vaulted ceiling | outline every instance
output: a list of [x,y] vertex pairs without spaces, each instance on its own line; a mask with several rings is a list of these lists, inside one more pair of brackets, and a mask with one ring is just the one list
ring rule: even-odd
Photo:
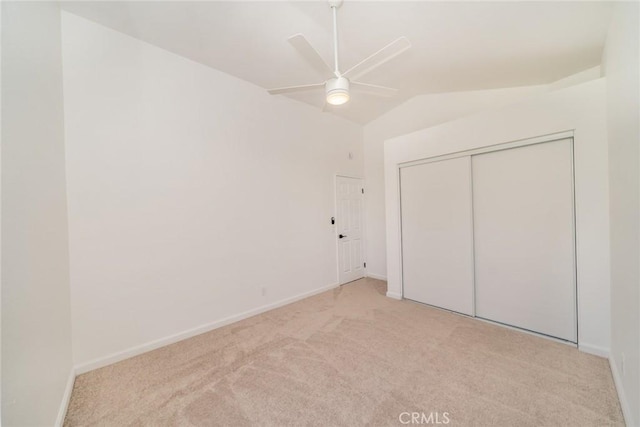
[[[455,2],[348,1],[339,9],[340,62],[345,70],[400,36],[407,36],[413,47],[359,80],[399,88],[399,94],[392,98],[380,98],[367,94],[355,94],[349,104],[331,109],[333,113],[359,123],[366,123],[418,94],[543,84],[600,64],[612,4],[605,2]],[[324,80],[286,40],[293,34],[302,32],[327,61],[332,64],[332,25],[330,9],[326,1],[273,2],[259,1],[172,2],[158,1],[136,2],[62,2],[63,9],[265,88],[313,83]],[[321,108],[324,103],[324,94],[321,90],[286,96]]]

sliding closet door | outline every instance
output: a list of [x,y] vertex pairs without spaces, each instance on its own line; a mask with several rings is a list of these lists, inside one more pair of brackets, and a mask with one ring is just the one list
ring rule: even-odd
[[429,304],[473,316],[473,280],[471,192],[470,157],[451,159],[401,168],[401,201],[403,272],[403,293],[405,298]]
[[476,316],[574,342],[577,338],[573,196],[572,139],[557,141],[478,155],[472,158],[475,253]]

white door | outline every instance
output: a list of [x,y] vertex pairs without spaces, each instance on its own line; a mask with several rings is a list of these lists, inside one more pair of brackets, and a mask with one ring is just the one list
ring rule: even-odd
[[336,205],[337,209],[336,224],[336,236],[338,243],[339,284],[343,284],[364,277],[363,242],[363,188],[361,179],[343,177],[337,176],[336,181]]
[[409,299],[473,316],[473,249],[471,175],[469,156],[449,160],[439,161],[402,168],[400,180],[401,190],[402,246],[403,256],[403,296]]
[[551,142],[477,155],[472,158],[475,249],[476,316],[574,342],[577,340],[576,302],[572,153],[572,139]]

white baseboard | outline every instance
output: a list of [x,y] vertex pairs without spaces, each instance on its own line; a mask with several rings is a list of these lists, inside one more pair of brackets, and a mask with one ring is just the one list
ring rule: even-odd
[[387,281],[387,277],[386,276],[374,273],[367,272],[366,275],[366,277],[384,281]]
[[74,372],[78,375],[113,364],[118,362],[179,341],[193,337],[230,324],[265,312],[300,300],[326,291],[340,286],[338,283],[329,285],[266,305],[234,315],[203,325],[163,338],[149,342],[90,361],[76,366]]
[[622,380],[619,375],[616,363],[613,357],[611,355],[608,360],[612,374],[615,386],[617,392],[623,415],[625,422],[626,426],[633,426],[633,420],[630,407],[625,394],[622,382]]
[[58,413],[55,424],[56,427],[61,427],[63,426],[66,415],[70,401],[76,376],[75,369],[71,368],[65,388],[64,392]]
[[609,354],[610,352],[608,348],[603,347],[580,342],[578,347],[580,351],[598,356],[605,358],[609,358]]
[[386,296],[397,300],[402,300],[402,295],[398,293],[388,291],[386,294]]

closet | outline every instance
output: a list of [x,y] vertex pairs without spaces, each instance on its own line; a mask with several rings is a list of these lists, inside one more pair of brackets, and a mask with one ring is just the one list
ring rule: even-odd
[[401,189],[402,217],[404,297],[468,315],[473,315],[473,244],[471,179],[470,156],[455,159],[431,162],[401,169]]
[[405,298],[577,343],[577,331],[572,138],[502,149],[498,146],[479,152],[426,160],[421,163],[408,165],[400,168],[403,294]]

